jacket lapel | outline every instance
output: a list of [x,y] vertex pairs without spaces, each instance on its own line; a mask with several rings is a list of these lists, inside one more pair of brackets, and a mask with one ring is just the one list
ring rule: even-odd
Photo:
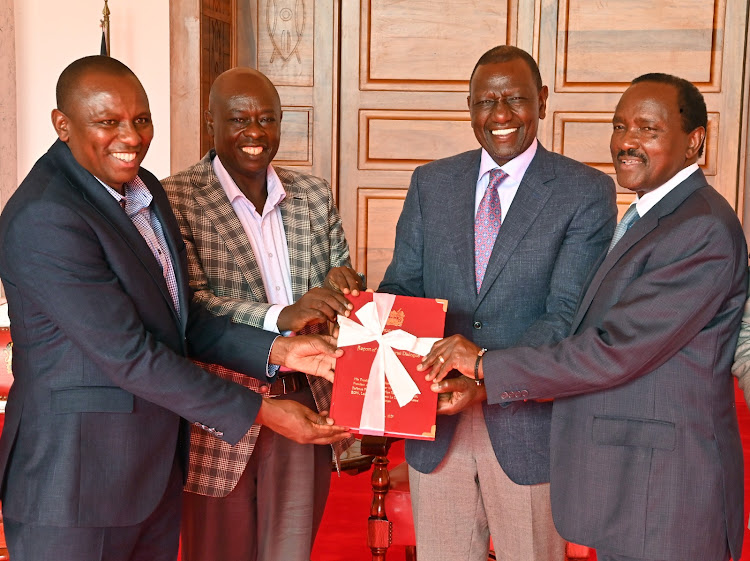
[[287,242],[293,301],[296,301],[309,290],[309,273],[311,261],[311,237],[309,205],[306,191],[298,186],[291,175],[282,168],[275,168],[287,195],[279,206],[281,213]]
[[126,214],[112,196],[96,178],[76,162],[66,144],[58,139],[50,150],[60,168],[69,179],[71,186],[81,192],[83,197],[95,211],[99,213],[125,241],[125,245],[130,249],[159,288],[163,296],[174,310],[173,305],[161,268],[147,244],[137,229]]
[[225,246],[245,278],[256,301],[265,302],[267,298],[262,279],[252,247],[242,226],[215,173],[211,164],[213,154],[212,150],[202,161],[197,174],[191,177],[196,201],[203,209],[208,219],[224,242]]
[[545,184],[556,177],[546,150],[538,143],[537,151],[527,170],[521,182],[508,212],[503,212],[503,218],[496,242],[493,248],[477,301],[477,306],[481,303],[519,243],[524,237],[551,196],[551,191]]
[[454,175],[448,178],[449,187],[446,191],[445,209],[455,209],[455,221],[447,222],[445,226],[449,233],[450,238],[455,239],[456,260],[459,274],[458,285],[471,287],[471,291],[475,289],[474,236],[474,221],[475,215],[474,206],[476,187],[481,157],[481,149],[472,152],[464,167],[456,167]]
[[603,257],[598,268],[594,274],[580,302],[571,326],[571,334],[577,330],[598,291],[601,284],[614,265],[624,258],[629,250],[653,230],[657,227],[661,218],[670,214],[691,194],[697,189],[707,185],[703,172],[698,170],[671,191],[643,216],[636,221],[617,243],[609,254]]

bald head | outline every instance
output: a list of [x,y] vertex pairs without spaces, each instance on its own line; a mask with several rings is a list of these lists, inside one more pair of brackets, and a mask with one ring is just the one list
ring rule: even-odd
[[279,95],[275,87],[265,75],[251,68],[235,68],[222,73],[212,84],[209,99],[209,107],[205,114],[208,135],[213,138],[215,151],[224,167],[243,192],[248,193],[265,189],[267,169],[278,150],[281,136],[282,111]]
[[61,74],[56,85],[56,100],[57,108],[64,113],[70,112],[71,101],[78,97],[85,78],[93,74],[107,75],[114,77],[130,77],[140,84],[137,78],[130,68],[116,59],[106,56],[94,55],[78,59],[66,67]]
[[209,96],[209,111],[214,112],[220,104],[225,105],[230,98],[251,93],[267,96],[272,99],[280,111],[280,98],[274,85],[264,74],[252,68],[238,67],[225,71],[217,77],[212,85]]

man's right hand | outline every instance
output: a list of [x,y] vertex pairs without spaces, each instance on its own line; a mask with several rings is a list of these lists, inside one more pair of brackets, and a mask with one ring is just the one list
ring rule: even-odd
[[256,419],[257,423],[266,426],[281,435],[300,444],[329,444],[352,436],[344,427],[336,426],[333,421],[327,416],[327,412],[317,413],[296,401],[264,398]]
[[280,331],[298,331],[307,325],[322,323],[327,321],[335,322],[338,314],[348,316],[353,306],[342,293],[323,287],[316,287],[304,294],[298,301],[282,310],[277,319],[277,326]]

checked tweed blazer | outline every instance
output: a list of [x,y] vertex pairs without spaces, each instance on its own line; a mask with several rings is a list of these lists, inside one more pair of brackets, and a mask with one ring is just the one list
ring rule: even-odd
[[[217,154],[212,150],[195,165],[162,181],[178,221],[187,248],[190,282],[194,297],[216,315],[231,315],[233,321],[262,328],[265,315],[269,307],[260,271],[245,232],[210,163]],[[312,288],[321,286],[330,268],[350,264],[349,250],[329,184],[322,179],[292,170],[275,167],[286,193],[286,198],[279,204],[287,240],[293,297],[295,301]],[[252,453],[260,428],[257,424],[233,447],[194,425],[192,429],[188,478],[185,490],[214,497],[224,497],[235,487]],[[331,386],[325,379],[309,376],[310,385],[319,410],[327,410],[330,404]],[[208,369],[220,376],[249,387],[255,380],[215,365],[208,365]],[[346,440],[333,446],[337,456],[348,445]]]

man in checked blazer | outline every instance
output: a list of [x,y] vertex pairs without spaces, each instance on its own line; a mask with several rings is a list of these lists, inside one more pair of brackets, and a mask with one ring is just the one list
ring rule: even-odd
[[[282,113],[278,94],[272,83],[261,73],[249,68],[235,68],[220,75],[212,86],[205,122],[216,146],[199,163],[163,181],[187,246],[191,288],[195,298],[217,315],[231,315],[232,321],[282,333],[321,328],[351,307],[339,289],[348,292],[360,289],[358,275],[350,268],[349,250],[329,185],[322,179],[270,165],[279,145]],[[228,559],[239,561],[307,561],[324,510],[330,479],[331,447],[297,444],[257,424],[237,444],[232,447],[197,427],[192,431],[189,471],[183,510],[183,560]],[[273,385],[261,384],[218,367],[209,366],[217,375],[237,381],[263,395],[295,400],[324,412],[330,405],[330,383],[294,372],[280,373],[281,381]]]
[[[536,345],[561,340],[568,332],[577,297],[587,274],[611,238],[615,222],[615,195],[613,182],[606,175],[580,163],[546,150],[536,139],[538,120],[545,117],[547,94],[534,59],[519,48],[500,45],[481,56],[471,77],[468,101],[474,133],[482,148],[436,161],[415,169],[398,224],[394,254],[379,291],[449,300],[445,334],[461,334],[481,347],[495,349],[520,344]],[[478,404],[459,415],[438,417],[435,442],[408,441],[406,449],[416,526],[418,557],[431,561],[486,561],[490,533],[500,560],[562,561],[564,545],[553,525],[549,500],[549,432],[552,403],[520,402],[509,406]],[[503,219],[478,291],[475,267],[475,232],[480,198],[492,189],[488,179],[498,167],[508,175],[498,188]],[[450,518],[449,540],[438,530]]]
[[706,105],[698,88],[685,80],[665,74],[647,74],[635,79],[616,105],[610,148],[619,184],[638,195],[618,226],[608,253],[603,253],[579,300],[569,337],[555,345],[492,350],[477,360],[478,347],[457,335],[437,343],[425,359],[425,366],[437,365],[429,374],[442,378],[446,371],[438,357],[467,376],[484,380],[484,387],[463,376],[434,385],[435,391],[453,391],[450,413],[478,396],[493,404],[554,398],[551,432],[551,495],[554,521],[562,536],[572,541],[596,548],[599,561],[723,561],[740,559],[743,536],[743,456],[738,427],[731,367],[747,289],[747,248],[742,228],[732,207],[707,182],[697,163],[703,148],[707,123]]

